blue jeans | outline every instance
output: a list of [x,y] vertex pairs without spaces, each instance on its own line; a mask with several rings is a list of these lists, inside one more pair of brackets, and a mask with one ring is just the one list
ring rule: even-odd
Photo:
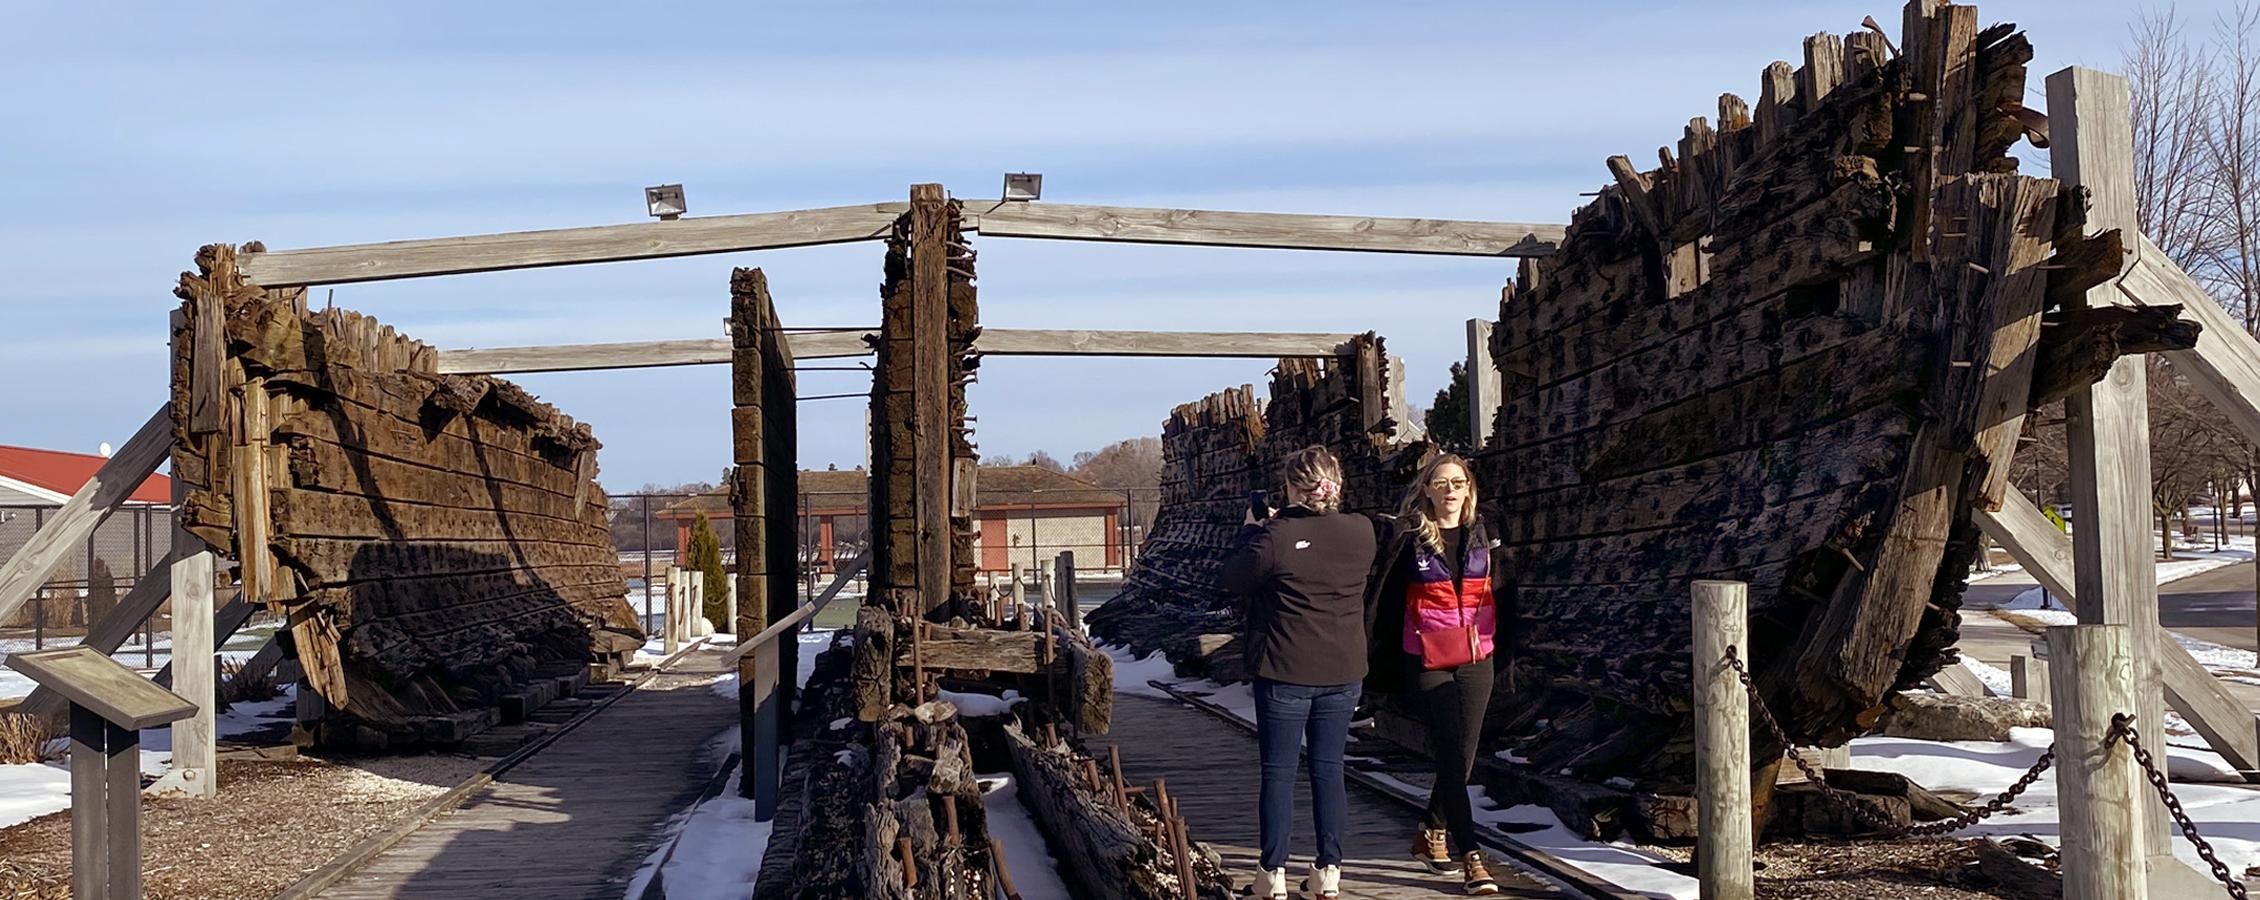
[[1306,744],[1317,847],[1315,866],[1339,865],[1342,859],[1341,838],[1347,804],[1343,773],[1348,729],[1362,689],[1359,683],[1325,686],[1304,686],[1256,678],[1254,688],[1261,773],[1259,816],[1260,863],[1266,870],[1286,867],[1294,812],[1293,793],[1299,745]]

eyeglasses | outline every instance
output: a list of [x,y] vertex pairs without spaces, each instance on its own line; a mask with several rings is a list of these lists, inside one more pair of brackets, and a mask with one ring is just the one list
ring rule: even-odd
[[1466,478],[1454,478],[1452,479],[1435,479],[1428,483],[1430,488],[1441,491],[1462,489],[1470,486],[1471,482]]

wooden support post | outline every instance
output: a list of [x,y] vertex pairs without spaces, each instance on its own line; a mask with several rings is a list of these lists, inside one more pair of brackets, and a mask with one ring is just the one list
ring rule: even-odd
[[1064,616],[1066,627],[1072,631],[1081,631],[1080,614],[1075,585],[1075,554],[1071,551],[1061,551],[1055,562],[1055,587],[1056,593],[1054,603]]
[[1466,364],[1467,392],[1471,448],[1478,451],[1485,449],[1491,428],[1503,399],[1503,383],[1491,357],[1490,340],[1494,322],[1479,318],[1467,320],[1468,354]]
[[[2145,356],[2118,358],[2103,380],[2066,398],[2066,411],[2074,517],[2075,609],[2082,624],[2125,624],[2131,632],[2133,703],[2140,736],[2148,746],[2164,747],[2163,698],[2156,650],[2160,637],[2156,593],[2155,542],[2149,526],[2151,477]],[[2047,78],[2053,176],[2070,187],[2085,188],[2090,196],[2089,231],[2119,229],[2126,235],[2138,234],[2128,85],[2123,77],[2073,66]],[[2145,857],[2171,857],[2165,809],[2153,800],[2139,820],[2143,832],[2140,846]],[[2114,287],[2106,284],[2089,291],[2077,304],[2091,308],[2115,303]],[[2058,671],[2072,667],[2059,660]]]
[[2150,894],[2139,822],[2147,813],[2142,798],[2148,791],[2129,747],[2122,741],[2104,742],[2114,715],[2133,710],[2135,665],[2132,628],[2124,625],[2051,626],[2045,633],[2052,666],[2053,720],[2056,736],[2056,775],[2059,791],[2063,883],[2065,900],[2143,900]]
[[1023,565],[1020,561],[1014,561],[1009,564],[1009,575],[1011,583],[1010,593],[1011,601],[1016,610],[1026,610],[1026,589]]
[[173,768],[155,788],[159,793],[205,798],[217,796],[215,703],[216,679],[213,634],[214,555],[209,550],[188,553],[171,567],[173,615],[173,642],[174,692],[196,706],[195,714],[172,723]]
[[668,571],[665,620],[662,625],[664,655],[673,656],[679,650],[684,574],[683,568],[671,566]]
[[779,640],[793,637],[788,633],[755,647],[752,654],[754,672],[750,682],[741,686],[741,691],[749,696],[754,716],[753,729],[755,740],[747,754],[749,785],[755,807],[755,821],[761,822],[773,820],[779,798],[783,744],[780,730],[785,711],[778,688],[781,681]]
[[704,571],[693,569],[688,574],[685,623],[685,627],[682,637],[686,642],[699,636],[700,624],[704,617]]
[[950,397],[947,243],[956,236],[948,233],[948,214],[941,184],[913,184],[910,197],[911,281],[911,336],[914,444],[912,451],[915,492],[915,553],[918,591],[924,610],[934,610],[950,600],[952,523],[949,514],[953,469],[949,455]]
[[107,792],[106,765],[107,723],[92,710],[73,704],[69,713],[71,743],[69,748],[72,794],[72,871],[74,900],[109,897],[109,880],[107,876],[109,827],[107,804],[101,801]]
[[1753,820],[1748,694],[1725,658],[1730,650],[1746,663],[1747,585],[1740,582],[1700,580],[1693,584],[1695,746],[1699,835],[1695,852],[1701,895],[1708,900],[1750,900],[1755,896],[1752,854]]
[[2022,654],[2013,654],[2010,659],[2010,673],[2013,697],[2049,704],[2051,695],[2049,689],[2047,663]]
[[717,629],[736,629],[738,598],[738,583],[736,578],[725,575],[725,598],[723,620],[714,624]]

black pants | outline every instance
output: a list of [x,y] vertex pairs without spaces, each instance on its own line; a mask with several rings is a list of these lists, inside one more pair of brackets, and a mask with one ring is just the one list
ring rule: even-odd
[[1484,659],[1457,668],[1430,671],[1422,668],[1416,656],[1407,658],[1413,674],[1414,700],[1428,733],[1430,753],[1437,770],[1423,825],[1446,830],[1455,853],[1462,854],[1479,849],[1467,786],[1476,759],[1485,711],[1494,685],[1494,660]]

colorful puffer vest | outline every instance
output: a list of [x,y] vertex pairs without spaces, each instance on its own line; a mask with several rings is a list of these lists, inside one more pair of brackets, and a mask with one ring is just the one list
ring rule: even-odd
[[1408,654],[1421,655],[1420,633],[1474,625],[1479,636],[1479,658],[1492,654],[1497,614],[1491,587],[1489,541],[1469,540],[1458,591],[1443,558],[1415,536],[1408,565],[1403,647]]

